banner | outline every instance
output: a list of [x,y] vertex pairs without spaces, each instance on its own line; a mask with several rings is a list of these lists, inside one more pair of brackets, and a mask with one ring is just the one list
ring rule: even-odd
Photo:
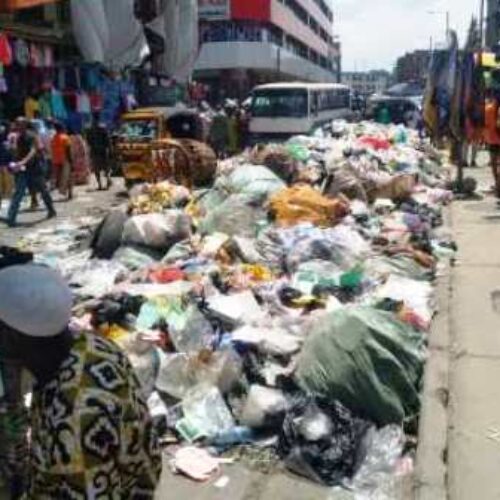
[[199,12],[199,18],[207,20],[222,20],[230,18],[230,0],[198,0]]

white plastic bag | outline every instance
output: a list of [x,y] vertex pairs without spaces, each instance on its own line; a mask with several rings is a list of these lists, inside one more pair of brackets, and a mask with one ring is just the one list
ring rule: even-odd
[[174,244],[191,236],[191,221],[189,215],[177,210],[170,210],[162,214],[155,213],[151,214],[138,215],[129,219],[125,225],[123,235],[123,243],[128,244],[137,244],[161,250],[167,250]]

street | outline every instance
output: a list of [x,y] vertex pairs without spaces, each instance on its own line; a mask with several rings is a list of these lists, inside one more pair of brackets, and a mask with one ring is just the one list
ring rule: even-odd
[[[443,271],[438,284],[439,312],[429,341],[430,351],[426,372],[426,386],[424,391],[419,451],[414,474],[397,484],[389,498],[398,499],[437,500],[441,499],[468,500],[480,489],[483,499],[496,498],[500,493],[496,472],[499,466],[500,401],[497,396],[497,381],[500,374],[500,342],[498,337],[500,281],[500,258],[485,241],[500,241],[500,220],[494,199],[487,196],[479,200],[454,202],[449,210],[448,219],[459,248],[458,258],[454,266]],[[217,488],[213,482],[202,486],[171,473],[165,456],[164,471],[156,498],[189,498],[204,500],[231,498],[237,500],[277,500],[295,498],[303,500],[349,500],[355,497],[346,492],[321,488],[284,472],[260,473],[240,464],[225,467],[224,474],[229,480],[225,488]],[[59,218],[43,222],[44,212],[23,212],[20,217],[22,224],[16,229],[0,228],[0,244],[12,244],[40,229],[46,229],[75,220],[85,215],[98,216],[112,206],[123,202],[119,178],[110,192],[78,189],[75,201],[58,203]],[[488,189],[491,180],[489,169],[485,166],[479,169],[468,169],[467,174],[478,178],[480,189]]]
[[423,2],[339,0],[0,0],[0,500],[46,499],[335,500],[500,500],[500,255],[496,248],[500,238],[500,0],[427,0]]

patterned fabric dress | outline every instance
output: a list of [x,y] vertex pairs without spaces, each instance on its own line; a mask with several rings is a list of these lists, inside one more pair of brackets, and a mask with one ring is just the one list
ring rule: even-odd
[[8,392],[0,395],[0,483],[4,482],[9,492],[22,493],[24,488],[29,455],[28,448],[28,431],[29,421],[22,394],[22,369],[11,366],[0,365],[0,375],[4,389],[8,388]]
[[128,360],[113,343],[92,334],[81,334],[77,338],[70,354],[60,369],[56,378],[47,384],[39,391],[35,390],[32,411],[32,450],[30,482],[28,498],[37,500],[60,499],[145,500],[153,498],[155,489],[161,469],[161,458],[156,437],[149,416],[148,409],[141,396],[139,383]]
[[83,185],[88,183],[91,167],[90,155],[88,147],[85,141],[81,135],[77,134],[70,137],[71,142],[70,146],[72,165],[73,185]]

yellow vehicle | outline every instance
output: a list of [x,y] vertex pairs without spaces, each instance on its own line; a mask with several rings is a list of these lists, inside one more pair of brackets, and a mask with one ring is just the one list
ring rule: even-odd
[[115,147],[127,188],[137,182],[156,182],[170,178],[185,184],[208,184],[215,173],[216,165],[216,156],[208,146],[202,142],[202,125],[198,113],[188,109],[159,107],[137,109],[122,116],[120,126],[115,137]]

